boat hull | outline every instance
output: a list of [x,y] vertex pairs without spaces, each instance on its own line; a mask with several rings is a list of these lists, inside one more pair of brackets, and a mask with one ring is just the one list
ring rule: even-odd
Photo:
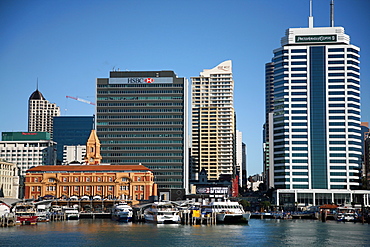
[[33,225],[37,224],[37,222],[38,216],[17,216],[17,220],[16,218],[17,224],[28,225]]
[[128,222],[132,221],[132,216],[129,216],[129,214],[121,214],[117,215],[112,215],[112,220],[114,220],[120,222]]
[[216,215],[216,219],[218,223],[248,223],[249,219],[250,219],[250,215],[249,213],[243,214],[229,214],[219,213]]

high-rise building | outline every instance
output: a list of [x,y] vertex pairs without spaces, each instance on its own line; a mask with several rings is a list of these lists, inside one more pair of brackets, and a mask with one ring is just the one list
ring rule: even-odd
[[46,165],[55,165],[55,142],[51,141],[49,133],[45,132],[2,132],[2,141],[0,141],[0,159],[16,164],[19,170],[19,175],[24,176],[27,170],[33,166]]
[[188,115],[187,111],[188,85],[187,79],[178,77],[173,71],[112,71],[109,78],[97,78],[97,132],[101,145],[102,163],[133,165],[141,164],[153,170],[158,186],[158,193],[161,198],[175,200],[184,196],[185,191],[188,191],[188,140],[187,127]]
[[57,164],[63,164],[63,156],[64,146],[72,146],[85,145],[90,135],[90,134],[94,127],[94,116],[58,116],[53,118],[53,139],[56,143],[57,155]]
[[270,126],[273,122],[274,100],[274,76],[273,78],[274,72],[274,62],[270,62],[265,64],[265,123],[263,127],[263,170],[264,182],[268,188],[273,184],[273,169],[270,169],[270,160],[273,156],[272,148],[270,149],[271,142],[270,141],[270,135],[273,135],[273,129],[270,128]]
[[53,135],[53,116],[60,116],[60,109],[55,103],[51,103],[47,100],[44,97],[40,91],[36,90],[31,95],[29,99],[28,116],[28,132],[47,132]]
[[332,22],[331,27],[313,27],[313,16],[309,16],[309,28],[289,28],[286,32],[286,36],[281,39],[281,47],[274,50],[273,65],[274,69],[273,92],[273,123],[268,127],[274,131],[269,141],[274,156],[270,158],[270,171],[273,167],[273,182],[271,186],[277,189],[276,204],[292,205],[296,202],[302,205],[308,204],[319,205],[333,202],[338,204],[365,201],[369,205],[369,193],[356,191],[351,191],[360,188],[361,149],[360,106],[360,85],[359,48],[350,43],[350,38],[344,31],[344,27],[335,27]]
[[19,198],[23,198],[24,194],[24,178],[27,170],[33,167],[44,165],[55,165],[56,158],[55,147],[54,148],[55,143],[50,139],[50,133],[44,132],[2,132],[2,141],[0,141],[0,160],[15,164],[18,170],[19,180],[19,192],[18,194]]
[[221,175],[234,175],[235,161],[234,157],[235,139],[234,101],[233,99],[234,83],[232,73],[232,62],[229,60],[223,62],[212,69],[206,69],[202,71],[198,77],[192,77],[192,165],[194,166],[191,170],[198,174],[204,168],[207,172],[208,176],[208,180],[218,180]]
[[242,184],[242,170],[243,156],[242,137],[242,132],[237,130],[235,136],[235,146],[236,152],[235,150],[236,161],[235,166],[236,164],[236,175],[238,175],[238,184],[241,188]]

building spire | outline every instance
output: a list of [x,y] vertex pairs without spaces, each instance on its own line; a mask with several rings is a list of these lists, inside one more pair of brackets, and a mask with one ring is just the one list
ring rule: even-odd
[[312,7],[312,0],[310,0],[309,13],[310,14],[309,17],[309,28],[313,28],[313,22]]
[[334,0],[331,0],[330,5],[330,27],[334,27]]

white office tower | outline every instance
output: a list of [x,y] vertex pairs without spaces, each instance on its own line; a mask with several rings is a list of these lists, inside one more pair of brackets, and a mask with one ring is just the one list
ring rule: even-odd
[[60,116],[60,109],[55,103],[51,103],[47,100],[44,97],[40,91],[36,90],[31,95],[29,99],[28,127],[28,132],[49,132],[52,136],[53,128],[53,116]]
[[275,50],[273,59],[274,67],[274,102],[273,129],[273,164],[274,188],[283,190],[278,191],[277,203],[281,205],[284,202],[320,205],[333,202],[338,204],[363,201],[369,203],[368,195],[360,194],[356,196],[350,190],[359,189],[360,183],[361,148],[360,117],[360,85],[359,48],[350,43],[350,38],[344,31],[344,27],[313,27],[313,17],[309,16],[309,28],[289,28],[281,41],[281,47]]
[[206,69],[201,72],[199,77],[192,77],[192,159],[193,171],[201,171],[203,167],[207,171],[209,180],[218,180],[220,175],[233,175],[234,167],[234,147],[235,129],[233,97],[234,83],[232,75],[232,65],[231,60],[223,62],[212,69]]
[[238,130],[236,130],[235,137],[236,135],[235,141],[235,145],[236,153],[235,151],[236,159],[236,173],[238,176],[238,184],[241,188],[242,186],[242,172],[243,154],[243,147],[242,136],[242,132]]

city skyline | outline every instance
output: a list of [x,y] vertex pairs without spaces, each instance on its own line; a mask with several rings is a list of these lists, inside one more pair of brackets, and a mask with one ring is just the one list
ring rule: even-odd
[[[178,2],[162,1],[154,3],[150,1],[133,2],[123,1],[112,1],[108,3],[99,1],[66,1],[62,3],[43,1],[35,2],[13,1],[0,3],[0,18],[5,25],[0,28],[4,37],[0,42],[0,64],[2,68],[0,75],[3,92],[0,111],[3,120],[0,125],[0,132],[27,130],[27,100],[37,86],[47,100],[58,105],[61,109],[61,116],[78,115],[93,115],[96,109],[91,105],[67,99],[67,95],[76,96],[95,102],[95,86],[96,78],[106,78],[111,70],[115,69],[135,71],[156,70],[172,70],[180,77],[190,78],[198,75],[203,68],[210,69],[220,63],[229,59],[233,61],[233,75],[235,83],[234,103],[237,116],[237,129],[243,132],[243,140],[247,145],[247,162],[248,176],[262,171],[263,156],[262,151],[262,128],[264,121],[264,65],[271,60],[273,50],[280,47],[280,41],[289,27],[308,27],[309,1],[297,1],[291,0],[282,2],[272,1],[233,1],[227,4],[223,1],[196,1]],[[369,88],[370,73],[367,69],[370,64],[370,52],[367,43],[370,37],[369,25],[370,21],[366,11],[370,6],[369,1],[357,1],[335,0],[335,26],[343,26],[351,38],[351,43],[360,47],[361,74],[362,116],[361,121],[370,122],[370,109],[365,107],[370,105]],[[314,26],[329,26],[329,1],[314,1],[313,6]]]

